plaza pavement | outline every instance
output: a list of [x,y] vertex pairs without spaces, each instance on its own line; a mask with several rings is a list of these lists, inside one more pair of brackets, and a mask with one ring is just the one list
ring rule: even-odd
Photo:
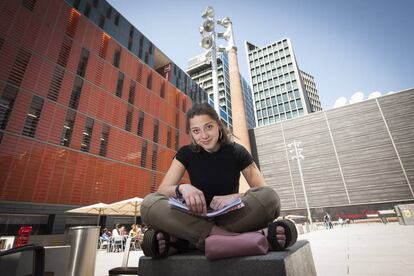
[[[308,233],[299,236],[299,239],[306,239],[310,241],[311,246],[316,269],[318,276],[340,276],[344,275],[361,276],[410,276],[414,275],[414,226],[403,226],[396,223],[390,223],[386,225],[375,223],[369,224],[352,224],[346,227],[336,226],[335,228],[327,230],[323,229]],[[104,250],[99,250],[97,254],[95,276],[104,276],[108,275],[108,270],[121,265],[123,253],[108,253]],[[142,250],[137,251],[131,251],[128,264],[130,266],[137,266],[139,257],[142,256]]]
[[315,231],[301,235],[299,239],[306,239],[310,241],[314,259],[317,275],[322,276],[340,276],[344,275],[361,276],[367,276],[371,275],[380,276],[409,276],[414,275],[414,226],[406,226],[395,223],[384,224],[376,223],[370,224],[353,224],[346,227],[337,226],[333,229]]

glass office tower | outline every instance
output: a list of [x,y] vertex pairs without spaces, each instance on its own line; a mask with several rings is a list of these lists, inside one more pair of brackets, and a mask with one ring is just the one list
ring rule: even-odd
[[[317,109],[321,110],[319,99],[313,104],[319,108],[312,108],[309,94],[306,89],[303,78],[294,55],[292,46],[290,40],[286,38],[260,48],[246,41],[246,51],[253,94],[254,107],[257,124],[257,126],[262,126],[289,119],[299,117],[305,114],[312,113]],[[312,95],[315,99],[317,95],[316,86],[313,85]],[[306,76],[311,76],[307,73]]]
[[[218,71],[219,101],[220,111],[220,115],[223,122],[230,127],[232,127],[232,116],[231,109],[232,111],[230,91],[228,54],[224,52],[219,54],[217,59]],[[213,91],[212,72],[210,59],[206,58],[205,53],[189,59],[187,72],[193,80],[203,88],[208,94],[210,104],[213,105]],[[254,111],[253,108],[251,90],[249,85],[245,79],[241,75],[244,102],[249,130],[250,129],[255,127]]]

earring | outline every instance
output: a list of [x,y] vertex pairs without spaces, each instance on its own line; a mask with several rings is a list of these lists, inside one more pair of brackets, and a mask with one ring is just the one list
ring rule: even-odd
[[219,132],[219,140],[221,140],[223,136],[223,133],[221,129]]

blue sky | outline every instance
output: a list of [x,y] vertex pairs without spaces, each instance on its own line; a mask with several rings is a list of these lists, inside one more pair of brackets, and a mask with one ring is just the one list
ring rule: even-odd
[[342,0],[285,0],[241,1],[219,0],[215,1],[197,0],[141,0],[108,0],[112,5],[172,60],[185,71],[188,59],[203,52],[199,45],[200,37],[198,29],[202,22],[201,15],[207,6],[215,8],[216,20],[228,15],[233,22],[235,38],[238,49],[238,57],[241,73],[249,82],[244,44],[246,40],[260,47],[286,37],[291,39],[298,64],[301,69],[314,76],[324,110],[330,109],[339,97],[350,98],[355,92],[362,91],[366,98],[370,92],[379,91],[384,94],[390,91],[397,92],[414,86],[414,0]]

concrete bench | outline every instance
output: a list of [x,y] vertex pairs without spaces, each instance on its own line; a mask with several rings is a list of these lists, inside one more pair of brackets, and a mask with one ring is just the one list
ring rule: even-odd
[[242,257],[230,258],[213,261],[208,261],[202,252],[194,252],[170,256],[167,258],[158,260],[143,256],[139,261],[138,275],[143,276],[162,276],[166,275],[173,276],[184,276],[188,275],[205,276],[249,276],[253,275],[268,276],[272,275],[283,276],[300,276],[304,275],[309,276],[317,275],[316,274],[313,258],[309,242],[305,240],[299,240],[291,247],[284,251],[271,251],[266,255]]

